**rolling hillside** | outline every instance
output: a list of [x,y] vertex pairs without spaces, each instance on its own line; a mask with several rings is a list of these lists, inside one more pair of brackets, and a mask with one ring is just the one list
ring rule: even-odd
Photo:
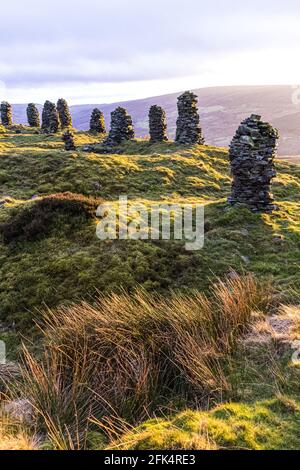
[[[216,87],[193,90],[198,95],[201,114],[201,119],[205,137],[208,144],[219,146],[227,146],[241,121],[253,113],[262,115],[265,120],[270,122],[279,129],[281,137],[279,148],[279,155],[294,157],[299,162],[300,148],[300,105],[293,104],[292,97],[296,90],[289,86],[239,86],[235,87]],[[176,105],[178,93],[126,102],[122,103],[133,117],[137,137],[147,136],[148,132],[148,119],[147,115],[149,107],[153,104],[158,104],[164,107],[167,113],[170,137],[174,136],[177,113]],[[84,130],[88,128],[91,111],[96,106],[101,108],[105,115],[107,126],[110,121],[110,112],[121,103],[105,104],[92,104],[71,106],[71,111],[75,127]],[[14,105],[14,114],[16,123],[26,123],[26,105]]]
[[[229,207],[226,201],[231,184],[227,149],[205,145],[178,145],[173,142],[153,144],[143,138],[124,143],[111,154],[97,153],[97,144],[90,153],[85,151],[86,145],[100,138],[88,132],[75,131],[76,151],[65,152],[60,133],[49,135],[35,133],[35,129],[21,126],[17,134],[15,127],[0,130],[0,339],[6,343],[8,364],[0,366],[0,449],[256,449],[299,449],[299,366],[291,361],[293,340],[300,338],[299,304],[300,288],[299,266],[300,232],[300,167],[284,161],[276,160],[277,175],[273,187],[277,209],[271,214],[253,213],[245,206]],[[120,195],[128,195],[129,205],[140,201],[148,207],[163,203],[205,204],[205,245],[201,251],[186,251],[184,240],[99,240],[96,236],[96,207],[103,201],[117,202]],[[21,422],[6,412],[21,404],[24,412],[29,408],[30,424]]]
[[[288,284],[296,287],[299,280],[298,264],[299,248],[299,203],[300,171],[298,166],[277,162],[278,176],[273,186],[275,197],[280,209],[272,215],[253,215],[250,211],[228,210],[225,202],[230,190],[231,181],[226,149],[207,146],[181,146],[171,142],[152,145],[146,141],[128,142],[118,149],[122,154],[108,155],[82,152],[82,148],[96,137],[86,132],[76,132],[77,152],[66,152],[59,134],[52,136],[34,134],[32,130],[25,129],[22,134],[0,134],[0,222],[11,218],[13,236],[8,235],[7,243],[0,243],[1,266],[0,307],[2,318],[15,322],[30,319],[33,311],[44,303],[54,307],[67,300],[75,300],[94,293],[96,289],[107,292],[123,287],[132,291],[138,284],[149,290],[163,290],[171,288],[196,288],[207,289],[212,275],[223,276],[232,268],[238,271],[246,269],[261,276],[272,275],[276,284],[284,290]],[[114,201],[121,195],[127,195],[131,202],[142,201],[147,205],[161,201],[177,203],[206,203],[206,249],[187,253],[182,242],[163,243],[165,242],[121,241],[102,243],[95,237],[95,207],[92,216],[88,210],[87,218],[67,213],[59,208],[51,215],[51,222],[41,214],[37,204],[47,196],[62,193],[78,194],[82,196]],[[277,237],[284,237],[284,243],[277,245]],[[24,225],[24,230],[17,226]]]

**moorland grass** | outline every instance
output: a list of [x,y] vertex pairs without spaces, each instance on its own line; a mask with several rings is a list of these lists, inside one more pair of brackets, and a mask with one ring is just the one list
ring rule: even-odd
[[[9,359],[25,358],[21,391],[32,399],[39,429],[47,439],[38,445],[47,448],[187,448],[300,448],[296,428],[299,421],[299,370],[290,363],[290,350],[283,357],[275,339],[270,348],[263,344],[250,351],[239,341],[252,321],[253,311],[259,308],[267,312],[269,302],[261,304],[252,293],[259,292],[259,299],[269,298],[261,289],[270,279],[274,287],[273,306],[280,301],[300,302],[299,264],[300,260],[300,166],[276,161],[278,174],[273,186],[277,207],[273,214],[252,214],[247,207],[229,208],[225,200],[231,189],[227,150],[208,146],[179,146],[171,142],[153,145],[143,140],[125,143],[112,156],[99,153],[101,145],[94,145],[94,152],[84,152],[84,146],[97,142],[97,136],[84,132],[75,132],[77,151],[64,152],[61,135],[42,135],[24,125],[8,129],[0,127],[0,305],[1,339],[6,341]],[[195,252],[186,251],[184,241],[138,241],[98,240],[95,234],[97,221],[94,208],[101,199],[117,203],[119,195],[127,195],[131,204],[142,202],[148,207],[159,202],[205,204],[205,249]],[[17,427],[15,433],[1,427],[0,447],[37,447],[34,431]],[[241,283],[237,293],[238,277],[235,273],[254,272],[258,279]],[[49,307],[44,334],[32,328],[35,320],[43,326],[45,305]],[[218,290],[211,290],[211,283],[219,277],[230,279]],[[29,350],[20,351],[20,336],[30,337]],[[103,371],[108,372],[106,381],[93,382]],[[139,424],[150,415],[160,417],[144,424]],[[211,409],[206,412],[198,409],[204,402]],[[222,399],[235,402],[214,407]],[[143,294],[134,294],[138,286]]]
[[[84,145],[95,142],[96,136],[86,132],[76,132],[77,152],[64,152],[60,135],[37,135],[34,130],[22,126],[21,135],[8,130],[0,135],[0,183],[3,203],[0,207],[0,223],[2,227],[0,238],[0,303],[1,321],[26,327],[43,303],[51,307],[93,296],[98,291],[105,293],[122,289],[133,291],[138,285],[148,291],[166,292],[170,289],[207,289],[214,277],[224,276],[232,269],[241,273],[249,270],[262,278],[270,277],[282,292],[292,291],[299,292],[300,205],[299,201],[300,173],[299,166],[277,161],[278,176],[274,184],[274,192],[279,208],[271,215],[253,214],[245,207],[229,208],[225,201],[230,189],[230,180],[227,151],[207,146],[180,146],[171,142],[156,144],[141,140],[126,143],[117,149],[122,155],[105,155],[83,152]],[[39,216],[39,207],[47,205],[47,200],[66,192],[72,192],[75,198],[88,197],[116,202],[119,195],[128,195],[130,204],[141,202],[148,206],[162,202],[175,203],[202,203],[206,204],[205,243],[204,249],[197,252],[187,252],[182,241],[99,241],[95,234],[97,220],[94,214],[87,218],[83,214],[58,210],[47,213],[43,210],[44,223]],[[38,229],[40,236],[32,239],[24,238],[24,231]],[[7,232],[10,228],[19,228],[8,244]],[[23,226],[23,220],[30,217],[30,223]],[[50,217],[51,223],[45,222]]]
[[106,419],[121,419],[136,425],[148,416],[159,413],[173,402],[188,404],[195,407],[208,406],[218,402],[230,393],[230,384],[226,375],[226,369],[239,340],[246,332],[254,318],[254,312],[267,312],[272,306],[272,291],[270,286],[259,283],[251,276],[235,277],[224,282],[218,282],[213,287],[210,297],[198,292],[189,295],[175,294],[168,298],[139,291],[132,295],[124,294],[101,297],[94,304],[84,303],[53,311],[49,309],[43,313],[43,352],[36,358],[25,349],[22,379],[16,386],[17,395],[25,396],[32,406],[35,414],[35,424],[39,433],[46,433],[57,448],[69,447],[80,448],[85,446],[88,433],[94,429],[92,421]]

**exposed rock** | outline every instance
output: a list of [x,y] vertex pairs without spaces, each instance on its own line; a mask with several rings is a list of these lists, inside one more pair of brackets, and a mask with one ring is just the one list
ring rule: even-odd
[[106,128],[104,116],[103,112],[101,111],[97,108],[94,108],[92,112],[90,120],[90,132],[94,132],[102,134],[106,134]]
[[101,186],[100,182],[96,181],[92,183],[93,189],[98,190],[102,189],[101,188]]
[[127,112],[123,107],[119,107],[111,113],[111,125],[108,137],[103,143],[105,146],[112,147],[116,145],[120,144],[124,141],[134,139],[134,132],[132,120],[131,116]]
[[63,134],[62,139],[65,145],[65,150],[67,151],[71,151],[76,150],[76,148],[74,138],[74,134],[69,130]]
[[200,120],[198,110],[198,103],[197,96],[193,93],[188,91],[178,97],[178,114],[176,136],[176,142],[180,144],[204,144],[204,139],[202,134],[202,130],[200,126]]
[[245,264],[249,264],[250,262],[250,258],[248,256],[240,255],[240,256],[242,260]]
[[26,399],[20,399],[7,403],[4,407],[4,411],[8,414],[15,420],[22,423],[30,425],[33,421],[34,411],[32,406],[28,400]]
[[65,99],[61,98],[60,98],[57,103],[57,109],[62,129],[69,128],[67,127],[72,127],[72,119],[67,101]]
[[149,111],[149,124],[150,142],[160,142],[168,140],[167,134],[166,113],[160,106],[152,105]]
[[17,364],[13,363],[5,363],[3,364],[1,360],[0,365],[0,399],[2,398],[1,395],[6,395],[8,391],[9,387],[15,379],[16,380],[20,375],[20,368]]
[[[296,336],[294,329],[298,323],[299,313],[299,307],[294,307],[282,306],[280,311],[276,314],[269,316],[261,317],[251,325],[249,330],[245,336],[241,340],[242,344],[248,348],[246,349],[255,349],[263,347],[267,352],[271,347],[275,353],[280,357],[281,357],[293,348],[293,346]],[[293,308],[295,309],[293,313]]]
[[231,205],[238,203],[248,204],[253,212],[262,211],[270,212],[275,208],[273,204],[273,199],[270,191],[271,181],[276,175],[274,164],[274,160],[277,148],[278,131],[269,124],[261,121],[261,117],[253,114],[251,117],[242,122],[231,143],[229,156],[231,165],[231,170],[233,178],[232,191],[228,200]]
[[1,109],[0,107],[1,115],[1,120],[3,125],[6,126],[11,126],[13,121],[12,116],[12,105],[5,101],[4,100],[1,104]]
[[35,104],[33,103],[29,103],[27,107],[27,117],[28,123],[30,127],[40,127],[40,117],[39,112]]
[[87,152],[93,152],[93,147],[94,149],[93,145],[86,145],[82,147],[82,151]]

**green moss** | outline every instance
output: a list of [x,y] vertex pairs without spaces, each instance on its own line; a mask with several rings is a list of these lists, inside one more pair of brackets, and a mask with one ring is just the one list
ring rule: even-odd
[[[132,449],[136,450],[147,449],[155,450],[168,449],[220,449],[249,450],[262,450],[299,449],[300,443],[299,424],[300,416],[299,409],[293,413],[288,414],[283,411],[277,398],[265,401],[258,401],[252,404],[242,404],[236,403],[221,405],[208,412],[186,411],[168,419],[150,420],[121,438],[116,444],[118,449]],[[110,446],[114,450],[114,445]]]

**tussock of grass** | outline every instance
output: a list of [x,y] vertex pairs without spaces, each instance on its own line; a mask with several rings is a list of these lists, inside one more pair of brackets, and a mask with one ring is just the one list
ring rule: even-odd
[[133,296],[113,294],[106,298],[101,298],[94,304],[85,303],[56,311],[48,310],[44,315],[45,326],[43,330],[45,348],[42,360],[37,360],[26,350],[21,389],[36,411],[40,429],[46,431],[57,448],[84,447],[91,417],[104,418],[111,415],[121,417],[132,423],[139,421],[176,396],[198,405],[208,397],[217,399],[228,391],[229,387],[224,368],[239,338],[246,330],[254,310],[269,308],[270,292],[268,288],[256,282],[252,276],[238,277],[215,285],[210,298],[198,293],[187,296],[177,294],[168,299],[137,291]]

